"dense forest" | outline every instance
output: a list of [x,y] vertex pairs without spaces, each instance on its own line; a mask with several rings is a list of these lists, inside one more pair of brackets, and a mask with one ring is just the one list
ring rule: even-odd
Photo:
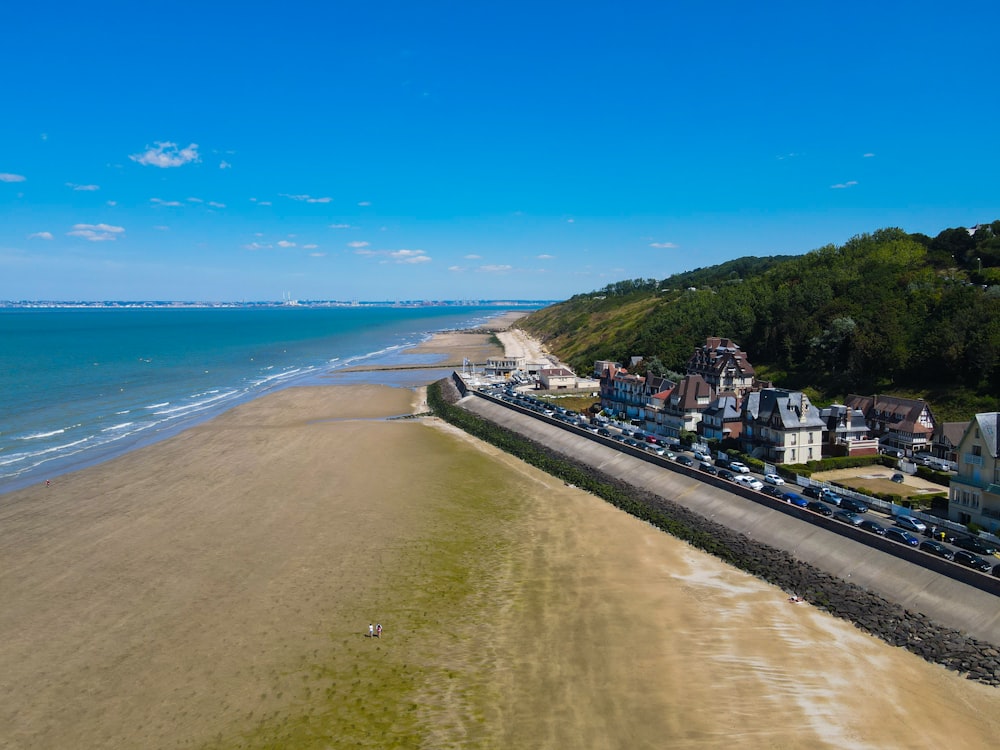
[[1000,410],[1000,221],[974,228],[948,228],[933,238],[892,228],[856,236],[841,246],[829,245],[800,256],[748,257],[675,275],[664,280],[642,279],[619,282],[531,314],[521,323],[579,372],[589,372],[597,359],[627,361],[630,356],[645,356],[648,366],[681,373],[694,348],[708,336],[729,337],[739,344],[762,377],[781,387],[806,389],[819,404],[840,399],[848,393],[889,393],[928,398],[938,419],[965,420],[977,411]]

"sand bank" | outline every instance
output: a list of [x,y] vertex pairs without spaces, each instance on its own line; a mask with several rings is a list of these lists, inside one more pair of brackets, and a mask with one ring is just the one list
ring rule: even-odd
[[[415,409],[411,390],[371,386],[293,388],[244,405],[188,432],[116,460],[2,497],[0,513],[0,746],[12,748],[320,747],[679,748],[918,748],[991,746],[1000,727],[1000,695],[863,634],[702,553],[435,420],[382,419]],[[365,637],[369,621],[386,627],[382,640]]]

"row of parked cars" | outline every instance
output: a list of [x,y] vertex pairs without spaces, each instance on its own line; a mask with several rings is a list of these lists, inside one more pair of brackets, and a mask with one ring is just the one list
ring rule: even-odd
[[[676,444],[667,443],[664,439],[624,425],[596,425],[579,415],[531,396],[509,389],[498,388],[488,393],[497,398],[634,448],[643,450],[680,464],[766,494],[796,506],[853,526],[868,532],[980,571],[1000,577],[1000,563],[994,564],[984,558],[994,556],[998,550],[978,537],[956,535],[946,531],[944,540],[929,538],[921,539],[919,535],[930,536],[931,532],[923,522],[910,516],[896,516],[890,526],[868,517],[869,507],[863,502],[840,495],[826,487],[810,486],[798,491],[788,489],[784,479],[775,473],[767,473],[759,480],[743,462],[720,458],[713,460],[709,454],[694,450],[690,456]],[[953,545],[959,549],[951,549],[948,544]]]

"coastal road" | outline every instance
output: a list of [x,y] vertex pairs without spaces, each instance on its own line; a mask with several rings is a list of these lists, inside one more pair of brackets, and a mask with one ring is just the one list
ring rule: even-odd
[[870,590],[911,610],[924,613],[935,621],[991,643],[1000,644],[1000,612],[995,595],[770,508],[682,473],[630,455],[571,431],[484,398],[470,395],[460,400],[459,405],[490,420],[640,488],[653,492],[756,540],[782,550],[826,572]]

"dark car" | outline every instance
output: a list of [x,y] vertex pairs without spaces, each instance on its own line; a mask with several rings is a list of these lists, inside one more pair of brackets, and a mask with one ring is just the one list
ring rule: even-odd
[[728,481],[734,481],[735,476],[732,472],[727,469],[721,469],[717,472],[719,477]]
[[688,467],[693,466],[693,460],[691,457],[682,454],[677,456],[676,462]]
[[761,492],[776,498],[782,498],[784,493],[780,487],[773,485],[766,485],[762,488]]
[[832,517],[837,520],[854,526],[859,526],[865,520],[861,515],[845,510],[839,510],[834,512]]
[[893,527],[885,529],[885,538],[914,547],[918,547],[920,543],[919,538],[907,531]]
[[994,566],[992,571],[992,575],[996,577],[1000,577],[1000,564],[998,564]]
[[944,545],[939,542],[931,540],[925,540],[920,543],[919,549],[947,560],[954,560],[954,553]]
[[597,432],[598,435],[606,437],[611,437],[611,431],[606,428],[599,428]]
[[984,555],[993,555],[997,549],[994,546],[978,537],[973,537],[969,536],[959,538],[954,541],[954,545],[974,553]]
[[803,489],[802,492],[805,496],[817,499],[821,498],[823,493],[822,488],[814,486],[808,486]]
[[817,500],[808,501],[806,508],[812,511],[828,517],[833,515],[833,510],[827,505]]
[[841,509],[860,514],[867,513],[869,509],[865,503],[855,500],[851,498],[841,497],[839,505]]
[[992,567],[990,563],[973,553],[965,550],[959,550],[954,553],[954,560],[955,562],[983,572],[990,572]]
[[718,475],[718,471],[715,467],[708,463],[700,463],[699,470],[705,473],[713,475]]
[[891,481],[895,483],[904,483],[904,475],[901,473],[896,473],[891,476]]
[[869,519],[865,519],[857,526],[861,529],[880,536],[884,536],[886,531],[885,527],[874,521]]
[[781,497],[784,501],[802,508],[807,507],[808,503],[801,495],[793,492],[786,492],[781,495]]

